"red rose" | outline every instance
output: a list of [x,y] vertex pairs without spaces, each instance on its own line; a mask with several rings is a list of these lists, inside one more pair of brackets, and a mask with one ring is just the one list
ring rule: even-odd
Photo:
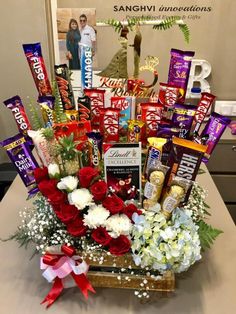
[[73,205],[67,204],[62,204],[59,211],[56,211],[56,214],[59,219],[64,223],[67,224],[76,219],[79,213],[78,209]]
[[49,179],[51,180],[45,180],[41,181],[38,185],[38,187],[41,193],[46,197],[47,197],[51,194],[52,194],[57,191],[58,191],[57,187],[57,183],[58,181],[54,179]]
[[93,196],[94,201],[97,202],[102,201],[105,197],[107,193],[107,185],[105,181],[97,181],[99,182],[95,182],[91,187],[90,190]]
[[82,218],[78,217],[76,219],[71,222],[67,225],[67,229],[68,233],[72,235],[73,236],[77,237],[84,236],[86,234],[87,228],[83,223],[83,222]]
[[91,236],[96,242],[104,246],[107,246],[110,242],[112,238],[111,237],[108,233],[106,229],[102,227],[98,227],[98,228],[93,230]]
[[56,192],[50,194],[50,195],[47,196],[49,202],[52,206],[56,206],[58,212],[58,205],[64,204],[67,199],[66,194],[58,190],[54,191]]
[[131,246],[130,240],[125,236],[124,235],[120,235],[118,238],[114,239],[111,240],[109,246],[109,250],[111,254],[119,256],[119,255],[123,255],[129,251]]
[[34,169],[34,175],[36,183],[39,183],[44,180],[48,180],[49,178],[48,174],[48,170],[47,167],[42,167],[44,168],[38,168]]
[[134,213],[138,213],[136,214],[141,215],[142,213],[142,211],[135,206],[135,205],[131,203],[127,205],[127,207],[126,205],[122,211],[124,214],[128,216],[131,221],[132,219],[133,212]]
[[92,180],[99,175],[99,173],[97,169],[90,167],[85,167],[81,169],[80,169],[78,173],[79,180],[80,182],[80,186],[83,188],[88,188],[90,185]]
[[124,203],[122,199],[120,199],[117,195],[113,194],[112,196],[107,196],[103,202],[102,203],[105,208],[111,212],[111,214],[116,214],[123,210],[124,206]]

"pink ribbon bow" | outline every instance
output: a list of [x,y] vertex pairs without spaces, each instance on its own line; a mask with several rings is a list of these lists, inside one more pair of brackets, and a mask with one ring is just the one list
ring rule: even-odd
[[45,298],[40,304],[47,302],[47,308],[53,304],[63,291],[64,287],[63,279],[70,275],[73,279],[87,300],[88,296],[88,291],[95,293],[95,291],[86,276],[88,271],[89,267],[85,261],[83,261],[81,257],[75,254],[75,248],[62,245],[61,248],[61,254],[56,254],[46,253],[41,259],[41,263],[40,268],[44,271],[42,275],[50,282],[54,282],[52,287],[48,294]]

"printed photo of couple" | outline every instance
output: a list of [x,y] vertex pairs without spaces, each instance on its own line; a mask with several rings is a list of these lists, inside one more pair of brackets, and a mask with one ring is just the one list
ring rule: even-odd
[[59,46],[60,62],[61,64],[66,63],[71,71],[82,69],[81,68],[80,63],[80,49],[81,45],[86,45],[92,48],[93,61],[93,68],[97,68],[97,58],[96,53],[97,45],[95,24],[96,26],[96,12],[95,8],[61,8],[57,10],[57,26]]

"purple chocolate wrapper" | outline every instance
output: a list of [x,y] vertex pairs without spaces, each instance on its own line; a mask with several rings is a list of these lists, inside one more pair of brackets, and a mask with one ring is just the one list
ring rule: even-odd
[[169,125],[158,125],[158,128],[156,136],[158,137],[170,139],[173,136],[179,137],[180,131],[180,129],[175,127],[173,127]]
[[171,56],[169,69],[168,80],[168,84],[175,85],[179,86],[183,91],[183,97],[179,101],[184,102],[186,92],[187,88],[191,64],[192,57],[194,56],[195,52],[189,51],[183,51],[175,49],[171,49]]
[[102,151],[103,137],[100,132],[90,132],[85,134],[87,135],[89,139],[91,139],[95,141],[97,146],[98,146],[99,152],[100,152],[100,156],[102,156]]
[[206,142],[207,148],[206,153],[203,159],[204,162],[207,163],[214,149],[225,129],[230,123],[231,121],[230,119],[221,115],[217,113],[213,112],[210,117],[204,129],[201,134],[201,138],[208,136],[209,136]]
[[5,106],[12,111],[13,116],[16,122],[18,128],[20,132],[26,136],[27,136],[27,131],[31,129],[30,123],[28,119],[25,110],[21,98],[17,95],[13,97],[4,101]]
[[24,136],[20,134],[16,135],[1,142],[0,141],[0,146],[4,147],[5,148],[10,159],[15,166],[20,176],[26,187],[30,189],[35,188],[36,183],[34,177],[34,169],[39,167],[36,161],[31,152],[29,144],[26,140]]
[[179,137],[184,138],[188,138],[192,124],[196,110],[196,107],[192,105],[180,104],[176,104],[172,118],[172,123],[174,127],[180,128],[180,133]]
[[38,97],[38,101],[39,105],[41,103],[47,103],[48,106],[52,111],[54,108],[55,97],[53,96],[40,96]]

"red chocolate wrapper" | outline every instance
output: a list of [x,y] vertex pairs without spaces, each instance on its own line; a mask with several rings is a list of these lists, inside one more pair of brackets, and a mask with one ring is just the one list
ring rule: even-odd
[[99,115],[100,117],[100,109],[104,108],[104,98],[105,90],[95,89],[84,89],[84,93],[90,98],[91,102],[91,123],[92,129],[99,130],[99,126],[100,120]]
[[189,136],[190,131],[191,127],[194,117],[196,111],[196,107],[192,105],[180,104],[176,104],[172,118],[172,125],[180,129],[180,132],[179,137],[184,138],[188,138]]
[[91,126],[90,121],[76,121],[74,122],[64,123],[54,124],[53,126],[55,137],[58,138],[64,136],[68,136],[73,133],[74,135],[74,141],[83,142],[88,140],[88,138],[86,134],[87,133],[91,131]]
[[195,52],[189,51],[183,51],[175,49],[171,49],[171,56],[169,69],[168,80],[168,84],[170,84],[174,86],[179,86],[180,89],[181,87],[181,93],[183,96],[177,101],[182,103],[184,102],[187,89],[188,82],[191,65],[191,61],[193,56],[194,56]]
[[159,104],[149,103],[144,103],[142,104],[141,105],[141,120],[145,123],[145,127],[144,129],[145,131],[143,135],[142,133],[142,137],[145,141],[147,137],[155,137],[157,132],[158,126],[161,120],[163,106]]
[[30,192],[36,188],[36,183],[34,177],[34,169],[39,167],[31,151],[29,143],[28,143],[25,138],[22,134],[18,134],[1,142],[0,141],[0,146],[5,148],[10,159],[16,168],[23,182]]
[[209,93],[204,92],[201,94],[201,98],[198,104],[196,112],[194,118],[191,130],[191,133],[199,133],[199,128],[200,130],[201,125],[204,120],[209,109],[212,105],[216,97],[216,96],[213,95]]
[[20,132],[26,136],[27,136],[27,131],[33,128],[31,128],[31,127],[24,108],[21,98],[18,95],[4,101],[5,106],[12,111],[12,113],[16,122],[18,128]]
[[23,44],[23,46],[24,52],[26,57],[33,77],[40,96],[51,95],[52,95],[52,91],[45,65],[41,49],[41,44],[39,43],[35,43],[31,44]]
[[143,81],[145,80],[133,79],[128,79],[127,82],[127,92],[132,95],[133,93],[137,93],[141,91],[142,91],[142,87],[143,87],[145,82]]
[[78,106],[79,118],[80,121],[84,121],[91,120],[91,101],[89,97],[85,95],[86,96],[80,97],[78,97],[78,103],[77,101]]
[[67,65],[65,64],[61,64],[63,65],[56,65],[54,66],[55,76],[59,90],[64,110],[70,110],[75,109],[75,104],[73,92],[71,83],[69,70]]
[[175,103],[177,103],[179,98],[181,98],[181,93],[180,95],[181,90],[179,87],[170,85],[171,84],[160,83],[160,86],[158,99],[158,103],[162,105],[164,109],[163,114],[163,115],[166,119],[171,120],[174,107]]
[[104,142],[119,142],[119,117],[120,111],[119,109],[111,108],[103,108],[105,109],[100,109],[100,132],[103,137]]
[[206,141],[207,148],[203,161],[206,162],[208,161],[214,149],[225,129],[230,123],[231,121],[230,119],[214,112],[213,112],[204,129],[201,134],[201,138],[208,136],[208,138]]

